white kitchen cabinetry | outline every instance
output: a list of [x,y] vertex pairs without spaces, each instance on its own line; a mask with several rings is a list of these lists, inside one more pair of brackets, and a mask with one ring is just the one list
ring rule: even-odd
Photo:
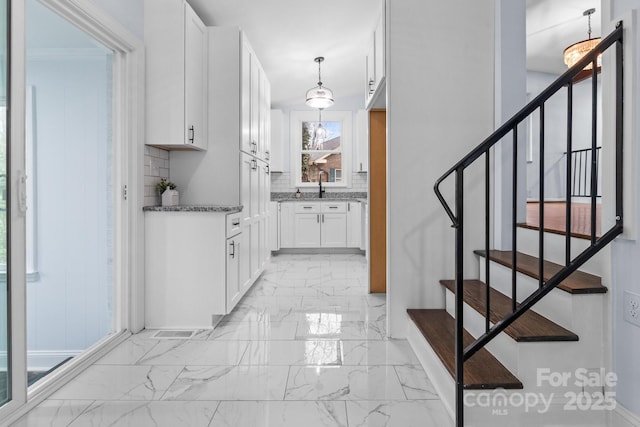
[[280,248],[342,248],[347,247],[347,204],[343,202],[282,202],[280,216]]
[[180,192],[182,203],[200,205],[243,205],[241,215],[242,233],[239,241],[239,287],[244,291],[252,285],[262,272],[270,254],[268,248],[270,184],[269,164],[265,157],[270,137],[270,87],[267,77],[243,32],[235,27],[208,27],[208,37],[208,122],[211,130],[209,150],[203,153],[173,152],[170,160],[171,180],[176,183]]
[[284,143],[283,138],[284,118],[282,110],[276,109],[272,109],[270,115],[271,122],[270,127],[270,166],[272,172],[283,172],[284,168],[283,159],[283,145]]
[[365,110],[359,110],[356,115],[356,147],[355,151],[356,157],[356,172],[368,172],[369,162],[369,112]]
[[385,84],[385,70],[386,62],[385,57],[386,53],[385,40],[385,9],[383,4],[375,28],[373,32],[367,53],[365,74],[366,80],[366,87],[365,104],[369,107],[374,100],[378,97],[380,93],[384,91]]
[[146,84],[146,144],[168,149],[206,150],[208,137],[206,116],[207,108],[207,47],[206,28],[200,19],[185,0],[145,0],[145,30]]
[[351,247],[362,248],[362,204],[359,202],[347,202],[347,247]]
[[296,203],[292,202],[285,202],[283,203],[279,203],[280,217],[280,222],[279,226],[280,232],[280,248],[292,248],[295,246],[294,242],[295,228]]
[[227,214],[223,212],[145,212],[145,274],[146,278],[145,297],[145,328],[181,328],[188,329],[212,327],[221,316],[229,313],[247,290],[242,288],[239,280],[242,252],[239,213]]

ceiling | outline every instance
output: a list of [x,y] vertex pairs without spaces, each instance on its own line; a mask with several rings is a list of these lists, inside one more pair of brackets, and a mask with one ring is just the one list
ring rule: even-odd
[[[367,0],[324,0],[319,3],[300,0],[187,0],[207,25],[238,26],[244,30],[263,66],[272,86],[272,102],[275,107],[301,103],[307,89],[315,86],[317,79],[317,64],[312,60],[317,56],[325,56],[325,61],[322,65],[322,79],[326,86],[332,89],[338,101],[341,97],[364,96],[364,59],[378,14],[377,1]],[[527,69],[559,74],[567,69],[561,58],[564,48],[573,43],[587,38],[587,18],[582,15],[585,10],[594,7],[597,11],[592,17],[593,37],[600,36],[600,0],[526,0],[527,10]]]

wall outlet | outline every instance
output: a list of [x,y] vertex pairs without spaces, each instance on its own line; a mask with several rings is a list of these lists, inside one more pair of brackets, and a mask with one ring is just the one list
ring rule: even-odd
[[624,320],[635,325],[640,326],[640,295],[635,294],[631,292],[625,291],[624,294],[624,300],[623,304],[624,314]]

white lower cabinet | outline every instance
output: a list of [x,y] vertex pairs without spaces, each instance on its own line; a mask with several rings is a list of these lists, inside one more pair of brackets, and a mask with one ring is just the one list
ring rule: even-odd
[[329,201],[317,202],[309,202],[293,201],[291,202],[281,202],[279,211],[280,215],[279,230],[280,248],[360,248],[361,223],[360,202],[333,202]]
[[227,239],[226,286],[227,307],[234,307],[236,305],[243,295],[240,280],[240,265],[241,243],[241,234]]
[[321,236],[320,213],[296,213],[294,217],[295,224],[294,231],[295,238],[294,247],[299,248],[316,248],[321,246]]
[[362,248],[362,204],[359,202],[347,202],[347,247]]
[[158,328],[162,329],[173,328],[195,329],[211,328],[221,315],[229,314],[253,282],[244,283],[243,270],[246,261],[243,255],[244,233],[240,233],[240,213],[228,214],[224,212],[151,212],[145,212],[145,327],[149,329]]

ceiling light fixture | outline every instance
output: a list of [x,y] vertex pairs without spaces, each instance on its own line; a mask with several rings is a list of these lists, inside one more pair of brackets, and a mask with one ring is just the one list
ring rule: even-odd
[[317,57],[313,60],[318,63],[318,86],[311,89],[307,91],[306,96],[306,105],[307,105],[313,108],[323,109],[332,106],[334,102],[333,92],[328,88],[322,86],[321,74],[320,69],[320,64],[324,61],[324,57]]
[[[601,40],[600,38],[591,38],[591,15],[595,13],[595,9],[594,8],[583,11],[583,16],[588,16],[588,39],[575,43],[568,47],[564,51],[564,62],[569,68],[576,64],[580,59],[594,48]],[[601,64],[601,55],[599,55],[597,59],[597,67],[600,68]],[[591,63],[585,67],[585,70],[589,70],[593,68]]]

